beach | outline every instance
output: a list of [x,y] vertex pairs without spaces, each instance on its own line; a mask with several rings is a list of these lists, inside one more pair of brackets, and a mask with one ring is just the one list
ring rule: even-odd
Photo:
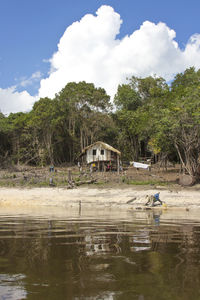
[[[80,187],[73,189],[57,188],[59,187],[51,188],[0,188],[0,205],[2,206],[6,205],[23,206],[58,206],[73,205],[81,201],[82,204],[117,205],[130,205],[137,206],[146,204],[146,195],[152,195],[159,192],[161,200],[165,202],[168,207],[196,208],[200,208],[200,191],[197,189],[193,189],[189,188],[172,190],[171,189],[163,188],[135,187],[117,188],[100,188],[102,189],[94,188]],[[132,203],[126,203],[131,201],[133,199]]]
[[[112,214],[120,217],[122,213],[126,213],[131,211],[139,213],[146,210],[163,211],[168,218],[173,214],[173,218],[181,218],[200,219],[200,197],[199,188],[177,188],[172,190],[164,188],[135,187],[118,188],[94,188],[82,187],[69,190],[64,188],[0,188],[0,214],[22,215],[23,214],[48,216],[49,215],[56,217],[63,216],[67,217],[72,216],[76,216],[80,213],[94,215],[101,214],[105,211],[107,215]],[[152,195],[160,191],[160,199],[165,203],[161,206],[155,207],[145,207],[146,199],[146,195]]]

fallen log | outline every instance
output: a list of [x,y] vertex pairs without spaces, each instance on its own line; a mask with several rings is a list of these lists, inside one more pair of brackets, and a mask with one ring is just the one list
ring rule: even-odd
[[138,198],[135,197],[131,199],[126,202],[128,204],[129,204],[136,200]]
[[77,187],[78,186],[84,184],[90,184],[95,183],[98,181],[96,179],[93,179],[89,180],[76,182]]

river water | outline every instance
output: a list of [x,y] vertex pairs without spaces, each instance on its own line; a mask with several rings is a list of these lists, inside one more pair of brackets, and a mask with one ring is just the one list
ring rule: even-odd
[[167,220],[162,217],[162,211],[137,213],[131,212],[114,214],[99,210],[96,214],[89,211],[82,214],[79,207],[79,212],[70,217],[70,213],[58,217],[54,216],[20,214],[16,215],[0,214],[0,300],[42,299],[55,300],[64,299],[101,299],[110,300],[114,299],[161,300],[200,300],[200,222],[190,220]]

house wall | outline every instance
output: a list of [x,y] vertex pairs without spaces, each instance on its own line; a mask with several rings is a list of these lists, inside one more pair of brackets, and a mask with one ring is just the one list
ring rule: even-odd
[[[111,151],[104,148],[100,145],[95,145],[95,146],[87,150],[86,159],[86,160],[88,164],[92,162],[103,161],[109,161],[114,159],[112,158],[111,157]],[[93,155],[93,150],[96,150],[96,155]],[[104,150],[104,154],[102,156],[101,151],[102,150]]]

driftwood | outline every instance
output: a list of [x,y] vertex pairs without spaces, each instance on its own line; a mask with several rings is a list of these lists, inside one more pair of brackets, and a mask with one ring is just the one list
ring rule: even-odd
[[76,185],[74,181],[72,180],[68,180],[68,184],[67,188],[70,189],[72,189],[76,187]]
[[81,185],[86,184],[91,184],[97,182],[97,180],[96,179],[92,179],[92,180],[81,181],[77,182],[72,181],[68,181],[68,184],[67,189],[70,189],[77,188],[75,187]]
[[129,204],[136,200],[138,198],[135,197],[131,199],[126,202],[128,204]]
[[95,183],[98,181],[96,179],[93,179],[89,180],[76,182],[77,187],[78,186],[84,184],[90,184]]

